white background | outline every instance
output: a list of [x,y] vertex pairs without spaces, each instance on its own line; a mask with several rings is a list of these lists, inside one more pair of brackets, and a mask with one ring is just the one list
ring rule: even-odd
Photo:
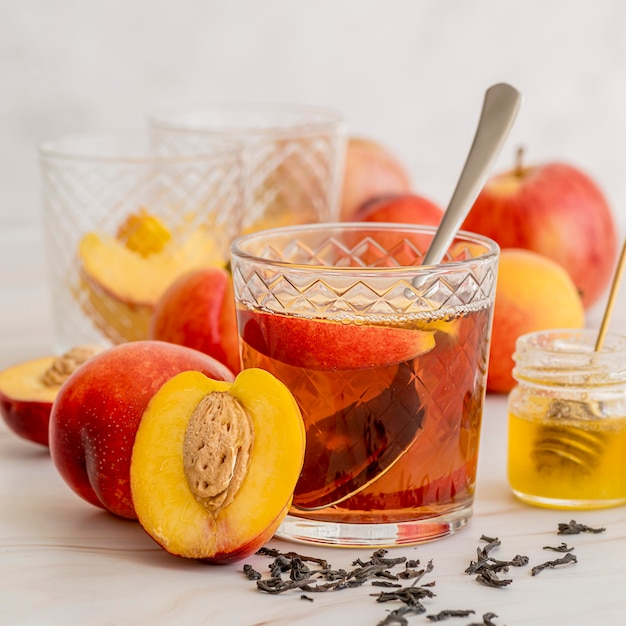
[[[524,144],[529,164],[562,159],[587,171],[604,191],[621,226],[626,225],[626,4],[618,0],[335,0],[0,0],[0,303],[24,308],[24,326],[29,328],[29,309],[47,307],[23,280],[37,282],[45,272],[40,243],[40,207],[37,147],[40,141],[68,132],[143,126],[147,112],[162,105],[215,101],[292,102],[333,107],[345,115],[351,133],[373,137],[386,145],[407,165],[415,190],[445,206],[470,147],[485,89],[495,82],[509,81],[525,95],[520,115],[495,169],[500,171],[512,165],[516,146]],[[29,264],[18,285],[11,279],[16,264]]]

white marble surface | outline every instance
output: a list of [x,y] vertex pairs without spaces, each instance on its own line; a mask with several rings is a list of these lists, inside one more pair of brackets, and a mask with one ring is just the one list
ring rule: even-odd
[[[135,522],[122,521],[83,502],[62,482],[44,449],[16,438],[2,423],[0,427],[0,623],[10,626],[174,624],[252,626],[264,624],[352,624],[376,626],[395,605],[375,603],[371,586],[313,596],[313,603],[301,600],[299,591],[272,597],[261,593],[241,574],[244,561],[265,573],[270,559],[255,555],[240,563],[226,566],[208,566],[170,556],[153,543]],[[473,619],[456,618],[445,623],[461,625],[480,620],[483,613],[496,612],[498,626],[565,624],[573,626],[592,624],[621,624],[626,614],[624,559],[626,552],[626,507],[589,512],[561,512],[528,507],[516,501],[509,492],[505,476],[506,404],[504,397],[488,397],[485,417],[474,517],[468,526],[456,535],[420,546],[392,550],[392,554],[434,561],[434,570],[425,580],[436,580],[435,598],[425,601],[429,614],[445,609],[475,609]],[[0,366],[45,354],[50,344],[47,298],[35,235],[17,231],[0,235],[0,264],[13,264],[16,272],[0,283]],[[511,569],[512,584],[504,589],[486,588],[463,572],[476,553],[481,534],[499,537],[503,545],[491,555],[508,560],[518,553],[530,556],[529,567]],[[272,539],[270,545],[284,551],[295,550],[329,560],[336,567],[349,567],[355,558],[367,559],[372,550],[303,547]],[[563,540],[576,547],[577,564],[530,576],[530,566],[556,557],[541,548],[546,545],[557,545]],[[556,536],[558,523],[572,520],[607,529],[601,535]],[[620,292],[615,328],[623,329],[626,297]],[[432,623],[423,615],[409,616],[409,625]]]

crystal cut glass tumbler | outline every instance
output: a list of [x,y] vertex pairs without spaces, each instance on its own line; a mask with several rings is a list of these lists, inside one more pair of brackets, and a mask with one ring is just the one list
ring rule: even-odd
[[452,243],[442,264],[426,267],[420,264],[435,232],[434,228],[385,224],[330,223],[272,229],[237,238],[230,250],[243,366],[265,368],[286,384],[299,403],[306,430],[306,454],[290,512],[278,534],[295,541],[354,546],[386,546],[416,543],[450,534],[467,524],[472,512],[499,248],[491,239],[461,232]]
[[178,135],[177,142],[183,139],[196,148],[201,147],[205,141],[216,137],[231,138],[246,145],[245,207],[242,226],[243,233],[274,227],[337,220],[346,148],[346,129],[342,116],[335,111],[309,106],[281,104],[223,103],[167,108],[153,112],[148,119],[152,127]]
[[209,265],[226,265],[231,241],[240,231],[243,190],[243,150],[240,144],[217,139],[204,145],[202,152],[193,152],[156,132],[138,131],[70,135],[44,142],[39,148],[44,205],[43,220],[53,311],[55,350],[64,351],[78,344],[112,344],[147,338],[152,311],[160,296],[173,281],[187,271]]

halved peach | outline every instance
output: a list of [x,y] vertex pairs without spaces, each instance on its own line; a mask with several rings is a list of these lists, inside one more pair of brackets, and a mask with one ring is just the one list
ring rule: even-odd
[[101,349],[95,346],[79,346],[58,357],[48,356],[24,362],[9,367],[0,373],[0,412],[9,428],[20,437],[45,446],[49,446],[49,423],[52,406],[62,384],[74,370]]
[[210,356],[190,348],[165,342],[144,340],[129,342],[111,347],[91,359],[70,376],[62,386],[54,403],[50,417],[50,452],[53,463],[61,477],[74,492],[86,501],[121,517],[136,519],[130,488],[130,467],[133,443],[143,412],[158,389],[170,378],[183,371],[197,370],[215,379],[234,380],[230,370]]
[[305,446],[305,431],[299,408],[290,392],[280,381],[266,371],[252,368],[242,371],[232,383],[215,381],[200,373],[191,371],[178,374],[165,383],[151,400],[143,414],[133,446],[130,475],[132,498],[139,522],[152,538],[168,552],[179,556],[221,563],[243,558],[259,549],[275,532],[287,513],[303,463]]
[[439,327],[429,328],[426,322],[423,330],[342,322],[291,316],[239,309],[237,313],[242,339],[255,350],[265,355],[297,367],[319,370],[346,370],[385,366],[410,360],[433,349],[435,345],[434,333]]
[[87,313],[105,336],[115,343],[146,339],[155,304],[163,293],[177,278],[191,270],[209,266],[224,266],[224,260],[218,251],[215,234],[206,227],[188,224],[189,232],[170,233],[158,220],[143,210],[130,216],[120,227],[115,237],[103,233],[89,232],[81,239],[78,249],[80,283],[78,297]]

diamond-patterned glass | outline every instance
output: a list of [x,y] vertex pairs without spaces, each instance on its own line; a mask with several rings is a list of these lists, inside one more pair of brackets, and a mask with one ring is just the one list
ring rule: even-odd
[[[136,133],[68,136],[44,143],[39,149],[44,207],[43,215],[55,329],[56,350],[62,351],[81,343],[117,343],[128,340],[146,338],[150,314],[157,298],[179,273],[207,263],[223,263],[227,260],[229,243],[241,230],[243,151],[241,145],[216,140],[213,146],[204,145],[202,153],[192,153],[171,140],[161,141],[156,133]],[[150,215],[141,222],[140,230],[134,236],[135,246],[148,246],[139,252],[120,239],[130,216]]]
[[244,143],[246,147],[245,205],[242,232],[251,232],[272,227],[336,220],[338,215],[346,142],[345,123],[337,113],[317,108],[291,105],[261,105],[233,103],[167,109],[156,111],[150,116],[150,125],[196,147],[217,137],[228,137]]
[[[495,285],[497,252],[478,237],[472,248],[466,247],[461,260],[448,254],[441,265],[435,268],[426,268],[419,265],[427,248],[417,245],[415,233],[404,233],[396,228],[363,226],[353,230],[340,226],[312,225],[306,228],[286,228],[251,235],[238,241],[234,253],[232,269],[236,292],[243,302],[251,301],[272,311],[311,316],[338,317],[345,314],[393,315],[484,306],[492,301]],[[452,243],[451,249],[457,250],[464,239]],[[429,236],[427,230],[418,237]]]
[[468,234],[457,237],[440,266],[421,266],[421,262],[436,229],[430,227],[335,223],[273,229],[241,237],[232,244],[231,257],[243,366],[267,369],[289,388],[300,407],[306,431],[304,462],[289,515],[277,533],[283,538],[342,545],[390,545],[420,542],[454,532],[471,518],[482,407],[484,398],[498,251],[494,241]]

